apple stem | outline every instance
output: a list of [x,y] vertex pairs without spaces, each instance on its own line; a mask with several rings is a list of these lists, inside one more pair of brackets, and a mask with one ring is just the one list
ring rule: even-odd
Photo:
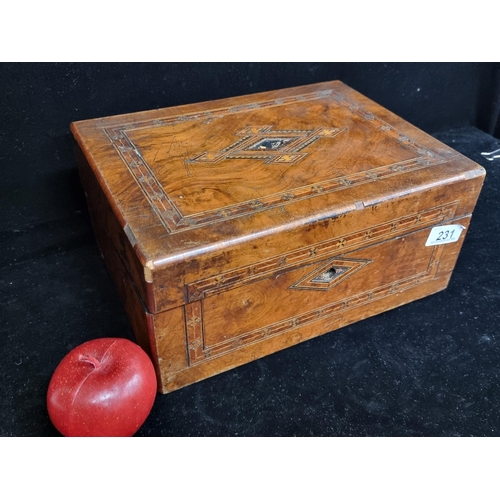
[[94,367],[94,368],[98,368],[100,364],[100,363],[96,358],[92,356],[87,354],[82,354],[84,355],[80,355],[79,360],[82,361],[91,363]]

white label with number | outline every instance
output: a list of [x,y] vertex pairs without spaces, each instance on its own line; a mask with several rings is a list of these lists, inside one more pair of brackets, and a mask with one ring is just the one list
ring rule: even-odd
[[444,244],[456,242],[459,238],[462,232],[465,227],[456,223],[455,225],[450,225],[434,227],[431,231],[426,242],[425,246],[431,246]]

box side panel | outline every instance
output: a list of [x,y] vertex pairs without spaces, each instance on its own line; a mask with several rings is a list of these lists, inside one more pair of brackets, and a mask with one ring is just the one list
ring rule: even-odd
[[112,279],[116,286],[121,300],[130,322],[138,343],[148,354],[153,360],[157,358],[156,342],[155,342],[152,319],[152,315],[147,312],[138,296],[137,291],[132,283],[128,274],[111,241],[103,229],[100,226],[96,231],[96,237],[105,262]]
[[171,310],[155,315],[148,312],[139,296],[131,278],[110,239],[101,229],[96,234],[110,274],[114,282],[135,336],[137,342],[151,358],[156,372],[159,392],[166,392],[165,381],[165,372],[185,370],[188,366],[184,311],[182,307]]
[[121,300],[130,322],[138,343],[148,354],[154,360],[157,356],[156,342],[154,335],[154,328],[152,315],[146,311],[129,276],[111,241],[103,231],[99,230],[96,234],[102,254],[109,272],[117,288]]
[[[77,146],[76,151],[80,175],[85,191],[94,232],[98,245],[111,277],[114,282],[135,336],[138,343],[150,357],[157,373],[158,387],[161,392],[162,385],[158,360],[158,351],[154,328],[153,315],[148,312],[140,296],[138,288],[145,283],[139,278],[142,268],[130,245],[120,235],[120,225],[113,215],[107,201],[103,195],[97,182],[87,162]],[[136,275],[135,281],[131,277],[131,272]],[[113,234],[114,238],[109,235],[108,230]],[[147,293],[143,287],[142,292]]]
[[133,235],[127,233],[127,226],[125,222],[119,220],[113,211],[108,200],[104,194],[101,186],[88,162],[84,156],[79,146],[75,143],[75,151],[80,178],[85,192],[94,231],[102,251],[105,240],[110,239],[120,259],[130,275],[142,301],[152,310],[151,284],[145,281],[144,268],[137,254],[138,249],[134,247]]

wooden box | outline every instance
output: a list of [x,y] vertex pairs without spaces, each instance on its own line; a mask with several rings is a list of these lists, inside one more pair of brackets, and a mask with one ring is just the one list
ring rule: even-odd
[[446,288],[484,179],[485,169],[343,84],[336,81],[215,101],[72,123],[71,129],[76,140],[79,168],[99,246],[122,299],[139,343],[151,356],[156,366],[160,391],[166,393],[298,343]]

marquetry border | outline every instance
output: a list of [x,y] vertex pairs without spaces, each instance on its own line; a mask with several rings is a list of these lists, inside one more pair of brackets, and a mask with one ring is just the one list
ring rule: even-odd
[[384,223],[328,240],[262,261],[258,263],[231,270],[206,279],[201,279],[186,285],[187,302],[194,302],[223,291],[248,284],[268,277],[279,271],[287,271],[311,262],[334,257],[340,252],[350,251],[356,247],[378,242],[386,238],[390,238],[453,218],[460,201],[454,202],[397,218]]
[[377,300],[408,290],[428,281],[434,279],[443,250],[443,246],[435,246],[432,251],[427,270],[409,277],[394,281],[361,293],[306,312],[249,332],[240,335],[232,339],[208,346],[204,345],[203,308],[203,301],[198,301],[185,306],[187,340],[188,344],[188,357],[190,366],[227,354],[239,348],[265,340],[297,329],[307,324],[333,317],[360,306],[366,305]]
[[[201,112],[126,124],[118,127],[102,129],[139,185],[167,231],[173,233],[204,226],[285,205],[309,198],[417,170],[448,161],[426,148],[418,144],[410,138],[343,95],[332,89],[300,95],[258,102],[245,105],[222,108],[205,112]],[[183,122],[202,121],[206,124],[212,120],[230,114],[245,112],[256,109],[280,106],[295,102],[315,100],[330,98],[339,105],[349,109],[353,113],[398,142],[415,154],[415,158],[332,179],[221,208],[184,216],[170,198],[137,148],[127,134],[127,131],[178,124]]]

